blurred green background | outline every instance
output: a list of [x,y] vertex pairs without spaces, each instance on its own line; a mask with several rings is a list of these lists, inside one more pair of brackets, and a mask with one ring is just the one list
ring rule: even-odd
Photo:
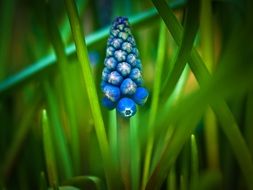
[[[253,2],[249,0],[155,0],[151,1],[135,0],[67,0],[63,1],[55,0],[13,0],[5,1],[1,0],[0,6],[0,189],[143,189],[181,189],[253,189],[253,47]],[[120,118],[115,110],[109,111],[99,105],[102,94],[99,87],[106,49],[106,44],[111,23],[116,16],[127,16],[140,53],[143,67],[144,86],[148,88],[150,93],[148,101],[143,107],[139,107],[136,115],[129,120]]]

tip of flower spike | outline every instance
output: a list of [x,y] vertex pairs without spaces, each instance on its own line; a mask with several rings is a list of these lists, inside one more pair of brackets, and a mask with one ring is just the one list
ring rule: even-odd
[[118,16],[120,17],[116,17],[113,22],[114,23],[120,24],[124,24],[128,23],[128,18],[123,16]]
[[135,115],[136,111],[136,107],[135,103],[132,99],[128,98],[122,98],[118,103],[117,107],[116,108],[119,114],[124,117],[129,118]]
[[144,88],[142,87],[138,87],[136,90],[135,94],[132,96],[132,98],[135,102],[136,103],[139,105],[143,105],[145,104],[147,100],[149,95],[148,91]]

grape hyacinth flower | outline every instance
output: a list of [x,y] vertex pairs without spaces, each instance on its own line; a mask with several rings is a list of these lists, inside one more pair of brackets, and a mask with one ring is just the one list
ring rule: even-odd
[[129,23],[127,17],[118,17],[113,21],[112,25],[109,38],[107,42],[106,57],[104,63],[104,68],[102,74],[101,88],[104,95],[102,102],[103,106],[104,106],[110,110],[116,108],[117,112],[123,117],[128,118],[132,117],[137,112],[136,104],[140,105],[144,105],[147,100],[149,94],[147,90],[143,87],[142,69],[142,65],[139,57],[139,53],[133,36],[131,33]]

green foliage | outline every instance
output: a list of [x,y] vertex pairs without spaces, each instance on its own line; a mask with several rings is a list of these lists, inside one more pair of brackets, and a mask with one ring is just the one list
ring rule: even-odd
[[[0,189],[9,189],[159,189],[253,189],[253,140],[252,126],[253,102],[253,65],[249,63],[253,60],[252,17],[252,0],[235,1],[219,1],[203,0],[175,1],[155,0],[151,2],[133,1],[92,1],[83,1],[65,0],[65,4],[61,1],[52,0],[48,1],[29,2],[26,6],[16,0],[1,2],[0,35],[0,154]],[[138,112],[131,120],[122,118],[114,111],[108,111],[100,105],[102,94],[99,87],[105,54],[106,40],[109,33],[110,23],[115,16],[128,16],[143,64],[143,77],[150,94],[147,104],[138,108]]]

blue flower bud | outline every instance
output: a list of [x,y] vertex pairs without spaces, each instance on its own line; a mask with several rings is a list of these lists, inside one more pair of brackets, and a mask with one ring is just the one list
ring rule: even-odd
[[119,114],[124,117],[128,118],[133,116],[134,114],[135,116],[136,111],[136,107],[135,103],[132,99],[128,98],[124,98],[120,99],[116,108]]
[[141,73],[139,69],[137,68],[133,68],[131,71],[130,76],[129,74],[129,78],[131,78],[138,86],[142,85],[143,81]]
[[137,48],[132,48],[132,54],[136,55],[137,58],[139,56],[139,52]]
[[134,46],[136,46],[136,44],[134,38],[130,36],[131,37],[126,38],[128,39],[126,40]]
[[119,37],[125,41],[125,39],[126,41],[129,36],[128,33],[124,32],[119,32],[118,37]]
[[123,25],[125,24],[120,24],[116,26],[118,27],[117,28],[121,31],[123,30],[125,26]]
[[131,70],[131,65],[130,65],[126,62],[122,62],[117,65],[117,70],[121,75],[125,77],[126,76],[130,74]]
[[122,94],[125,95],[133,95],[135,93],[137,86],[135,82],[129,78],[126,78],[121,84],[120,89]]
[[129,54],[127,57],[127,61],[131,66],[135,67],[136,65],[136,56],[133,54]]
[[116,71],[112,71],[108,76],[108,83],[118,86],[116,85],[120,85],[123,79],[123,77]]
[[138,87],[136,90],[136,91],[132,97],[132,98],[135,102],[136,103],[139,105],[144,105],[147,100],[147,99],[149,95],[148,91],[146,89],[142,87]]
[[102,72],[102,81],[107,81],[108,80],[108,76],[110,73],[111,72],[110,69],[109,69],[106,67],[105,67]]
[[141,72],[142,68],[142,65],[140,59],[137,59],[136,62],[136,66],[135,67],[139,69]]
[[103,97],[102,100],[102,105],[110,110],[114,109],[116,107],[116,103],[112,101],[106,97]]
[[127,56],[126,52],[122,50],[116,50],[114,53],[114,55],[117,61],[121,62],[126,60],[126,56]]
[[114,54],[115,49],[111,46],[109,46],[106,51],[106,56],[109,57],[113,56]]
[[115,29],[117,30],[112,30],[111,33],[114,37],[117,37],[120,31],[121,30]]
[[131,34],[131,30],[127,27],[125,27],[124,29],[124,33],[125,32],[129,34]]
[[117,60],[116,62],[115,58],[111,57],[107,58],[106,58],[104,63],[106,67],[107,68],[113,70],[115,69],[117,65]]
[[[124,42],[122,45],[122,49],[128,53],[130,53],[132,50],[132,45],[128,42]],[[134,49],[135,49],[135,48],[134,47]]]
[[109,85],[105,85],[103,89],[103,92],[106,98],[107,98],[113,102],[115,102],[119,100],[120,96],[120,89],[118,87],[111,85],[107,84]]
[[104,91],[104,87],[107,85],[110,85],[108,83],[103,80],[102,80],[100,84],[100,87],[102,91]]
[[123,41],[122,39],[118,38],[114,38],[111,42],[112,47],[116,49],[119,49],[120,48]]

